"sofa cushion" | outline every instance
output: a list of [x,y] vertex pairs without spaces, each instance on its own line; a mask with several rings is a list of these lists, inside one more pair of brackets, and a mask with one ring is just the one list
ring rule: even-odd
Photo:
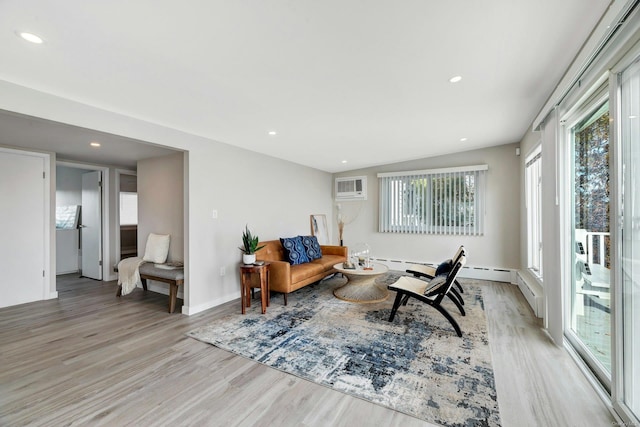
[[317,264],[322,266],[326,270],[330,270],[335,264],[345,262],[345,257],[337,255],[323,255],[322,258],[311,261],[312,264]]
[[307,256],[310,261],[321,258],[322,254],[320,246],[316,236],[299,236],[302,240],[303,245],[305,249]]
[[280,240],[273,240],[269,241],[259,242],[258,246],[263,246],[263,248],[257,251],[256,254],[258,260],[271,261],[285,261],[284,251]]
[[310,262],[300,236],[290,238],[280,238],[280,240],[284,250],[285,260],[289,261],[290,265],[296,265]]
[[325,270],[322,265],[312,262],[308,263],[293,266],[291,269],[291,277],[292,283],[296,283],[317,275],[322,274]]

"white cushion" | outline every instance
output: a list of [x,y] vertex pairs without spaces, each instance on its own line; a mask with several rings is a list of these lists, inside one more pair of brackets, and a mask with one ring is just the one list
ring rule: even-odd
[[143,259],[145,261],[156,263],[164,263],[167,259],[170,242],[170,235],[162,235],[150,233],[148,237],[146,245],[145,252]]

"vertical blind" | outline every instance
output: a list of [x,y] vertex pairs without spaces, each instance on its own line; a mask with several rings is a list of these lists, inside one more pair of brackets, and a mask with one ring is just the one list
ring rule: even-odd
[[474,166],[378,174],[380,195],[379,200],[379,232],[429,234],[483,235],[484,231],[485,192],[487,165]]

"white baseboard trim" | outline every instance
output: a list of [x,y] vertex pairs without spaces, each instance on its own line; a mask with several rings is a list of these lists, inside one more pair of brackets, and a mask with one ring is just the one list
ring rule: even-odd
[[58,292],[56,291],[54,292],[49,292],[48,297],[45,299],[57,299],[58,297]]
[[[213,300],[206,303],[195,306],[191,306],[183,305],[182,310],[182,314],[189,315],[193,315],[215,307],[236,299],[240,296],[236,293],[233,293]],[[240,310],[240,307],[237,308]]]
[[[471,266],[465,266],[459,274],[459,277],[504,282],[514,284],[516,283],[516,270],[506,268]],[[394,260],[377,258],[372,261],[386,265],[390,270],[401,271],[405,271],[415,264],[431,266],[435,267],[439,264],[432,263],[416,262],[401,260]]]
[[[182,307],[182,314],[189,315],[193,315],[217,306],[233,300],[238,299],[239,295],[238,293],[232,293],[205,303],[194,306],[188,306],[185,301]],[[147,286],[148,290],[154,292],[169,296],[169,284],[148,279],[147,282]],[[184,300],[183,286],[180,286],[176,297]],[[142,289],[142,285],[140,284],[136,287]]]
[[76,270],[60,271],[56,271],[56,276],[62,275],[75,273],[79,273],[79,271],[77,268]]

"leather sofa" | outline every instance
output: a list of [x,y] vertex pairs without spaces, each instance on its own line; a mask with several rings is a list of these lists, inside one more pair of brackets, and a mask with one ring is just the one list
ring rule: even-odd
[[270,263],[269,272],[269,285],[270,291],[283,293],[285,305],[287,304],[287,294],[288,294],[309,284],[317,282],[330,275],[337,272],[332,266],[336,264],[347,260],[348,248],[343,246],[320,245],[322,257],[302,264],[291,265],[287,259],[282,245],[280,240],[259,242],[259,246],[265,245],[265,247],[256,252],[256,259]]

